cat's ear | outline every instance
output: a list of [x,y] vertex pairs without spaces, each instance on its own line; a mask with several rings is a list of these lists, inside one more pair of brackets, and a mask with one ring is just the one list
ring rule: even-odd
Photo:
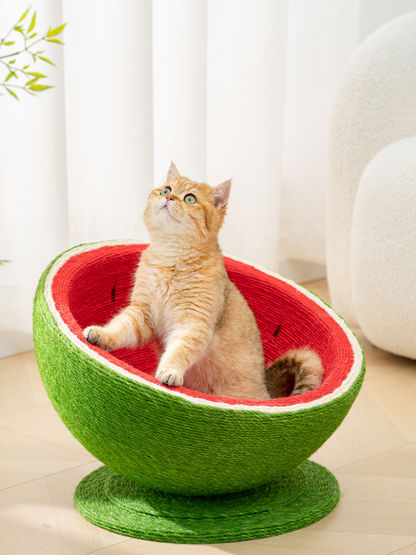
[[224,182],[217,186],[212,188],[212,192],[214,196],[214,204],[220,212],[224,207],[225,207],[229,199],[230,192],[231,188],[231,179]]
[[167,175],[167,181],[172,181],[176,179],[181,177],[178,170],[173,162],[172,161]]

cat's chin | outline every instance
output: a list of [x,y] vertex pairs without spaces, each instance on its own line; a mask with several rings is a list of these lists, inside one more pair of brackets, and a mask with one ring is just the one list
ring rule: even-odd
[[169,208],[168,205],[164,205],[166,206],[161,207],[159,211],[159,215],[163,218],[163,220],[172,222],[173,221],[179,223],[181,223],[179,219],[175,216]]
[[173,217],[168,207],[168,205],[166,205],[160,209],[160,213],[164,214],[165,215],[169,215],[167,216]]
[[166,214],[171,215],[168,203],[164,202],[161,202],[157,207],[158,210],[154,211],[157,212],[160,214]]
[[177,234],[182,228],[181,221],[176,218],[167,209],[163,208],[159,210],[159,212],[152,217],[149,225],[159,233],[168,234]]

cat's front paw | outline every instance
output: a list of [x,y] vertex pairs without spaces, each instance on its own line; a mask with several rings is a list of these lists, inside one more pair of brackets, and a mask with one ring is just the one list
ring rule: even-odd
[[174,369],[170,368],[159,368],[156,373],[156,378],[160,383],[171,386],[181,386],[183,383],[183,377],[182,373]]
[[112,350],[111,342],[111,338],[110,338],[108,333],[102,327],[96,326],[89,326],[83,330],[83,334],[86,340],[90,343],[98,346],[107,351]]

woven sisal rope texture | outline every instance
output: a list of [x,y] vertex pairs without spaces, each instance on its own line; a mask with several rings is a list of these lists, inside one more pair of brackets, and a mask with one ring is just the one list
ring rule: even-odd
[[143,539],[179,543],[204,543],[240,541],[282,534],[310,525],[327,515],[337,504],[339,497],[339,488],[336,480],[330,472],[313,462],[307,461],[290,474],[259,488],[227,496],[199,497],[174,496],[145,488],[118,475],[105,467],[100,468],[89,475],[79,484],[75,493],[75,504],[80,513],[90,522],[117,533]]
[[[45,283],[52,268],[52,263],[41,279],[35,300],[34,323],[36,353],[43,381],[56,410],[75,437],[95,456],[115,472],[146,487],[169,493],[185,495],[212,495],[238,492],[266,484],[293,470],[319,448],[341,423],[359,391],[364,375],[364,365],[342,394],[332,397],[330,390],[321,403],[312,406],[299,397],[292,406],[281,406],[286,412],[266,412],[268,402],[244,401],[248,409],[227,400],[228,406],[214,400],[194,398],[190,393],[180,396],[167,387],[154,387],[154,379],[146,375],[146,356],[139,362],[143,372],[108,354],[110,358],[95,356],[95,351],[83,342],[83,338],[72,335],[57,320],[45,295]],[[278,314],[285,327],[292,325],[296,333],[307,334],[313,344],[324,353],[327,375],[323,390],[336,386],[345,374],[351,352],[346,339],[333,331],[327,322],[305,304],[302,317],[294,321],[289,314],[294,306],[302,314],[303,295],[289,287],[283,287],[280,301],[269,297],[269,306],[260,310],[253,300],[262,294],[271,295],[271,283],[253,285],[256,275],[248,278],[249,301],[258,318],[263,334],[275,329],[274,315]],[[67,320],[82,329],[77,311],[83,313],[81,300],[92,297],[95,289],[83,296],[81,287],[75,287],[74,282],[85,283],[85,275],[74,270],[68,279],[57,284],[71,300],[59,310]],[[105,287],[101,285],[100,275],[119,275],[94,271],[96,289],[109,292],[110,298],[117,297],[117,289],[128,289],[128,280],[124,284],[109,278]],[[121,255],[112,260],[107,250],[94,253],[113,268],[119,267],[124,259],[132,261],[132,255],[121,249]],[[287,347],[289,334],[283,335],[281,343],[274,343],[274,353]],[[238,264],[228,270],[242,276],[247,268]],[[124,365],[133,372],[116,372],[113,365]],[[135,379],[134,371],[147,379]],[[75,256],[69,261],[76,268]],[[89,306],[97,306],[92,299]],[[92,271],[93,266],[83,268]]]

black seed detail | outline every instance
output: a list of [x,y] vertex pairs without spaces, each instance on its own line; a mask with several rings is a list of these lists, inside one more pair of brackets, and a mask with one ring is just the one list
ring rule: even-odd
[[273,335],[274,337],[278,337],[277,336],[281,329],[281,327],[279,324]]
[[115,302],[116,294],[116,286],[115,283],[111,291],[111,298],[113,303]]

